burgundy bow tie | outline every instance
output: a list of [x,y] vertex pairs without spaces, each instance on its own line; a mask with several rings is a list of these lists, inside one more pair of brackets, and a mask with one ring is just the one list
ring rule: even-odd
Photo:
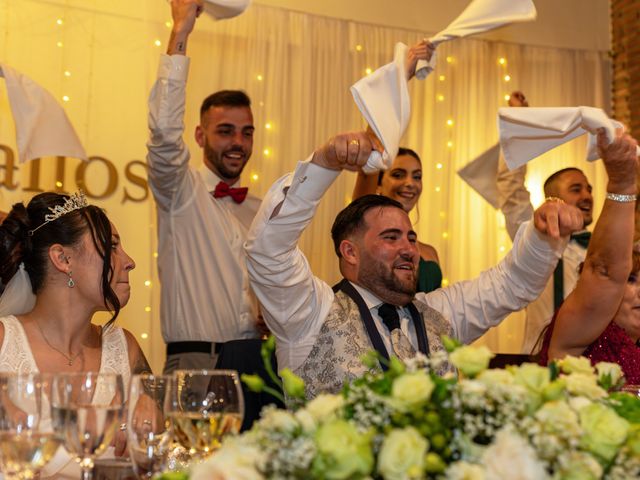
[[248,191],[247,187],[234,188],[229,186],[226,182],[220,181],[216,186],[213,194],[215,198],[221,198],[226,196],[230,196],[236,203],[242,203],[245,199],[247,195]]

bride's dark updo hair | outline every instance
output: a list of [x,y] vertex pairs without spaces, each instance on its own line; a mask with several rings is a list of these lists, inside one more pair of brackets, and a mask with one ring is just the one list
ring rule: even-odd
[[63,206],[69,196],[50,192],[44,192],[33,197],[26,207],[21,203],[16,203],[0,226],[0,279],[6,285],[16,272],[22,261],[31,280],[33,293],[37,295],[44,288],[49,263],[48,250],[54,244],[60,244],[64,246],[76,246],[85,232],[90,232],[92,240],[97,252],[103,260],[103,267],[101,275],[101,284],[105,307],[114,313],[110,322],[116,318],[120,310],[120,303],[110,284],[113,274],[111,261],[112,243],[112,231],[110,222],[103,210],[95,206],[90,205],[65,214],[45,224],[45,215],[51,214],[51,209],[57,206]]

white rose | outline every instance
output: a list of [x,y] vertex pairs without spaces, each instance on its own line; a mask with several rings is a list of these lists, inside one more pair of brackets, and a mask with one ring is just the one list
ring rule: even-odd
[[263,417],[260,421],[261,428],[268,430],[272,430],[291,433],[300,426],[293,414],[285,410],[273,408],[263,409],[262,415]]
[[316,420],[314,418],[306,409],[301,409],[296,411],[294,415],[296,419],[300,424],[302,428],[305,433],[311,433],[316,430],[317,426]]
[[508,371],[504,369],[492,369],[481,372],[476,378],[477,380],[483,383],[488,386],[501,385],[510,386],[514,384],[515,380],[512,374]]
[[427,375],[425,371],[421,370],[415,372],[403,374],[393,381],[391,396],[391,403],[400,410],[405,411],[418,407],[420,404],[428,401],[432,393],[435,386],[431,378]]
[[543,405],[535,414],[535,418],[540,421],[545,432],[556,434],[569,434],[577,438],[582,432],[579,422],[578,416],[572,408],[564,401],[552,401]]
[[511,367],[507,369],[512,372],[517,383],[525,387],[531,393],[541,395],[550,382],[550,373],[548,368],[537,365],[535,364],[528,363],[520,365],[519,367]]
[[482,460],[486,473],[486,480],[549,480],[549,477],[543,465],[539,460],[534,450],[527,441],[514,432],[508,429],[502,429],[496,436],[493,442],[484,453]]
[[608,375],[610,379],[611,386],[615,386],[619,382],[623,376],[622,370],[619,364],[608,362],[600,362],[596,364],[596,369],[599,381],[602,382],[604,377]]
[[378,470],[382,475],[385,480],[403,480],[423,478],[424,471],[425,456],[429,445],[426,439],[413,427],[407,427],[403,429],[394,429],[384,438],[378,458]]
[[594,457],[585,452],[577,451],[571,451],[564,455],[560,464],[561,466],[558,473],[561,480],[597,480],[603,477],[603,468]]
[[483,469],[481,466],[469,463],[463,461],[459,461],[450,465],[445,472],[445,478],[448,480],[485,480],[485,474]]
[[478,347],[468,346],[462,346],[453,351],[449,356],[449,361],[467,377],[474,377],[481,372],[487,369],[490,359],[495,355],[485,346]]
[[592,404],[593,402],[589,399],[585,397],[579,396],[575,396],[577,397],[571,397],[568,401],[568,402],[570,406],[574,411],[579,412],[581,409],[586,407]]
[[583,396],[593,400],[605,397],[607,396],[607,392],[597,385],[597,379],[594,374],[573,373],[564,377],[566,385],[567,391],[573,395]]
[[589,359],[585,357],[579,357],[567,356],[561,360],[557,362],[563,372],[568,374],[572,373],[593,374],[594,370]]
[[309,412],[316,422],[323,421],[328,421],[334,418],[336,413],[344,404],[344,399],[341,395],[325,394],[320,394],[312,400],[306,405],[305,410]]
[[231,437],[226,439],[221,448],[214,453],[209,459],[202,463],[193,465],[190,475],[190,480],[264,480],[265,477],[259,472],[257,465],[264,461],[264,455],[257,446],[249,443],[242,437],[235,438]]

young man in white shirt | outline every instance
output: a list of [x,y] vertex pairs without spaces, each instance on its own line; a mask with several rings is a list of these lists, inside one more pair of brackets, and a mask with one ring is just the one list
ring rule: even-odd
[[162,55],[157,80],[152,89],[149,100],[149,118],[150,138],[148,144],[149,183],[157,205],[158,225],[158,266],[161,285],[161,318],[163,337],[167,345],[166,373],[179,369],[198,369],[222,367],[251,372],[254,359],[261,365],[260,350],[259,308],[255,296],[250,289],[243,246],[250,225],[261,201],[239,186],[240,176],[252,153],[254,126],[249,97],[243,92],[234,90],[219,91],[206,98],[201,106],[200,123],[196,128],[195,138],[202,151],[203,167],[195,169],[189,165],[190,153],[183,140],[186,83],[190,59],[186,55],[188,40],[203,6],[202,0],[171,0],[173,25],[166,55]]

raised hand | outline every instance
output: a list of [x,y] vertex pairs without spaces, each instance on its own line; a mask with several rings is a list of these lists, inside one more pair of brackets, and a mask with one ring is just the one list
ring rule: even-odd
[[408,48],[405,66],[405,71],[407,80],[410,80],[415,74],[416,67],[418,60],[424,60],[428,62],[431,58],[436,48],[432,43],[425,39]]
[[203,0],[171,0],[171,5],[173,25],[169,42],[166,53],[170,55],[177,54],[185,55],[186,51],[187,40],[194,27],[196,19],[202,12],[204,7]]
[[636,182],[638,165],[637,146],[637,141],[627,134],[623,133],[623,129],[617,129],[616,133],[616,137],[610,145],[606,135],[605,129],[601,128],[598,132],[597,143],[599,154],[603,161],[609,178],[607,191],[612,193],[631,194],[636,194]]
[[516,90],[511,93],[509,97],[508,104],[511,107],[528,107],[529,105],[524,93]]
[[535,228],[542,233],[554,238],[563,237],[575,232],[583,229],[583,218],[582,214],[578,208],[567,204],[559,198],[551,197],[544,202],[534,213],[533,219]]
[[313,157],[312,162],[329,169],[340,170],[347,170],[356,171],[366,164],[368,158],[374,148],[374,142],[370,135],[366,132],[352,132],[348,133],[340,134],[332,138],[315,152]]

